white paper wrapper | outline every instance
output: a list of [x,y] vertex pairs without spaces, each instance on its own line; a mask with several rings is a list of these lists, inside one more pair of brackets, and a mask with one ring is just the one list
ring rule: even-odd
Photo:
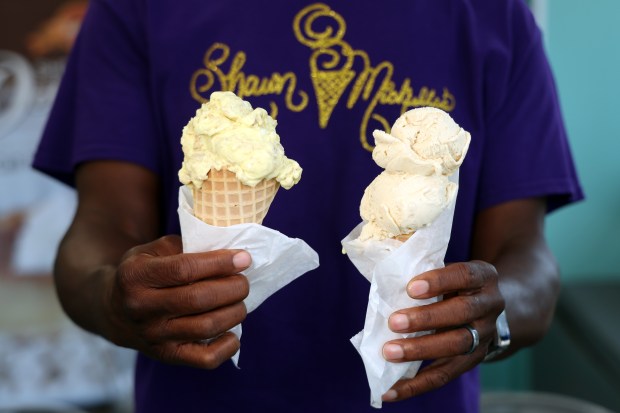
[[[183,249],[185,253],[209,251],[219,249],[243,249],[249,252],[252,257],[252,265],[242,273],[248,278],[250,286],[249,296],[244,300],[248,313],[257,308],[263,301],[283,287],[303,274],[319,266],[318,254],[302,240],[290,238],[277,231],[258,224],[243,224],[226,227],[218,227],[209,225],[194,217],[192,208],[193,200],[191,191],[183,185],[179,192],[179,206],[178,211],[182,235]],[[241,338],[241,324],[230,330]],[[233,362],[238,365],[239,351],[233,358]]]
[[[343,248],[360,273],[371,282],[369,297],[364,329],[350,340],[362,357],[371,391],[371,405],[378,408],[382,406],[381,396],[403,377],[411,378],[417,374],[421,361],[402,363],[394,363],[386,361],[382,354],[383,345],[390,340],[420,336],[430,332],[418,332],[410,334],[393,333],[388,326],[388,318],[394,311],[432,303],[438,299],[414,300],[406,294],[406,285],[414,276],[432,269],[443,267],[454,214],[454,201],[431,225],[417,231],[404,243],[392,239],[360,241],[357,239],[364,223],[360,223],[342,242]],[[458,172],[449,179],[458,184]]]

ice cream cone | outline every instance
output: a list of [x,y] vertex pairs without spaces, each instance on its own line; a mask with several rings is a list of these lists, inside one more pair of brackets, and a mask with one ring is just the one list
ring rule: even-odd
[[253,187],[242,184],[237,178],[235,174],[225,169],[219,170],[211,169],[208,174],[208,179],[204,181],[200,189],[193,188],[194,203],[193,207],[194,215],[207,224],[217,226],[229,226],[244,223],[254,223],[261,224],[271,204],[280,185],[275,179],[261,181]]

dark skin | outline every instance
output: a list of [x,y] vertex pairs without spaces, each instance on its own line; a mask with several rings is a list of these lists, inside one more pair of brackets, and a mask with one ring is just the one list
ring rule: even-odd
[[[411,379],[398,381],[384,396],[385,401],[402,400],[442,386],[482,362],[494,337],[496,317],[505,307],[512,336],[511,345],[498,359],[504,358],[519,349],[533,344],[542,338],[550,325],[559,293],[559,274],[555,260],[544,239],[544,222],[546,203],[541,199],[527,199],[509,202],[483,211],[476,217],[472,254],[475,261],[454,264],[421,274],[408,283],[407,292],[413,298],[428,298],[444,295],[444,300],[434,304],[397,311],[389,319],[389,327],[396,332],[439,330],[436,334],[415,338],[391,341],[384,346],[384,358],[396,362],[432,359],[437,359]],[[471,334],[460,325],[472,325],[480,334],[480,345],[472,354],[464,355],[472,346]]]
[[[136,349],[151,357],[170,363],[213,369],[231,357],[239,349],[239,340],[232,334],[226,332],[245,318],[246,310],[242,301],[250,291],[247,279],[239,273],[250,265],[251,259],[247,251],[225,250],[183,255],[180,236],[168,236],[157,239],[158,212],[158,179],[150,171],[134,165],[118,162],[94,162],[80,166],[76,175],[76,185],[79,196],[78,208],[73,222],[60,247],[55,267],[55,281],[61,302],[68,315],[80,326],[104,337],[118,345]],[[218,337],[207,344],[198,342],[213,337]]]
[[[239,250],[223,250],[183,255],[180,238],[176,236],[157,237],[159,180],[153,173],[141,167],[123,162],[97,161],[81,165],[75,174],[80,203],[74,221],[60,247],[55,269],[55,279],[59,296],[65,310],[74,321],[83,327],[119,345],[135,349],[164,362],[213,369],[232,357],[239,347],[238,338],[227,331],[244,320],[246,311],[243,301],[249,290],[247,279],[239,274],[251,264],[249,253]],[[536,342],[543,336],[551,321],[559,288],[557,267],[543,237],[545,202],[538,198],[510,202],[482,211],[476,219],[472,262],[454,264],[418,275],[408,285],[408,294],[416,299],[444,295],[444,300],[428,306],[399,310],[389,320],[390,329],[400,332],[437,330],[436,334],[385,343],[384,355],[389,361],[400,362],[414,360],[437,359],[411,379],[399,381],[383,398],[387,401],[402,400],[437,388],[482,362],[493,337],[497,315],[506,307],[513,338],[509,353]],[[463,327],[467,323],[480,332],[480,346],[471,354],[465,355],[472,343],[471,334]]]

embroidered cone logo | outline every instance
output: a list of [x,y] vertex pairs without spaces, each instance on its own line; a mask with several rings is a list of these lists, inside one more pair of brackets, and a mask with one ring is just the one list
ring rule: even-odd
[[[344,40],[347,24],[341,15],[324,3],[314,3],[303,8],[294,17],[292,27],[296,39],[311,50],[308,63],[308,73],[302,74],[310,77],[311,86],[314,91],[318,113],[317,120],[321,130],[326,128],[336,107],[346,101],[346,108],[350,110],[359,103],[365,105],[359,127],[359,140],[363,148],[371,152],[374,147],[369,140],[370,130],[379,129],[390,132],[390,125],[381,109],[386,106],[397,106],[401,114],[412,108],[430,106],[451,112],[456,104],[456,100],[446,85],[442,89],[422,84],[415,89],[409,76],[398,82],[394,77],[395,67],[391,61],[382,60],[373,65],[367,51],[353,47]],[[233,53],[228,44],[216,42],[207,49],[203,58],[203,65],[192,74],[190,82],[190,93],[195,100],[202,103],[206,102],[211,92],[217,90],[227,90],[235,92],[241,98],[270,95],[281,97],[286,109],[292,112],[301,112],[309,107],[311,93],[299,88],[298,74],[291,71],[275,71],[267,76],[243,71],[248,56],[242,49]],[[278,114],[278,103],[273,99],[269,103],[271,116],[275,119]]]
[[352,79],[356,76],[356,72],[351,69],[354,61],[354,55],[350,46],[342,40],[346,32],[346,23],[342,17],[323,3],[317,3],[303,9],[294,19],[293,26],[296,37],[301,43],[314,50],[310,59],[310,74],[319,112],[319,124],[322,129],[326,127],[333,111]]
[[317,62],[318,56],[324,52],[322,50],[314,53],[310,63],[311,67],[311,78],[316,97],[319,113],[319,124],[322,129],[326,127],[333,111],[351,81],[355,77],[356,72],[350,69],[353,60],[349,58],[347,64],[344,68],[336,70],[323,70],[317,68]]

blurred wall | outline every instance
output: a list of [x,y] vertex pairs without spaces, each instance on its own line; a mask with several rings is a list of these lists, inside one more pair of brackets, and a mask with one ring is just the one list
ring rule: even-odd
[[[533,9],[538,12],[545,36],[545,43],[552,68],[555,75],[564,116],[575,161],[586,196],[586,200],[553,213],[547,219],[547,232],[549,243],[559,262],[564,285],[590,280],[597,281],[620,281],[620,270],[615,263],[620,251],[620,163],[617,158],[620,153],[620,128],[613,124],[620,119],[620,112],[617,100],[620,94],[620,24],[620,0],[543,0],[530,2]],[[506,361],[485,365],[481,371],[484,390],[524,390],[532,388],[532,350],[525,350]]]
[[[120,348],[75,326],[62,311],[54,290],[51,273],[57,245],[70,223],[76,204],[76,194],[72,189],[32,169],[30,164],[58,87],[68,54],[87,6],[87,0],[0,0],[0,412],[46,412],[60,404],[83,407],[98,412],[109,406],[124,406],[131,403],[134,351]],[[71,406],[53,411],[76,411]]]
[[560,97],[574,155],[586,197],[586,201],[551,216],[548,222],[549,242],[559,261],[565,282],[578,281],[589,279],[615,279],[620,281],[620,271],[616,264],[620,248],[620,165],[618,158],[620,151],[620,128],[614,123],[620,120],[618,100],[620,93],[620,2],[616,0],[548,0],[548,19],[547,44],[549,56],[558,84]]

